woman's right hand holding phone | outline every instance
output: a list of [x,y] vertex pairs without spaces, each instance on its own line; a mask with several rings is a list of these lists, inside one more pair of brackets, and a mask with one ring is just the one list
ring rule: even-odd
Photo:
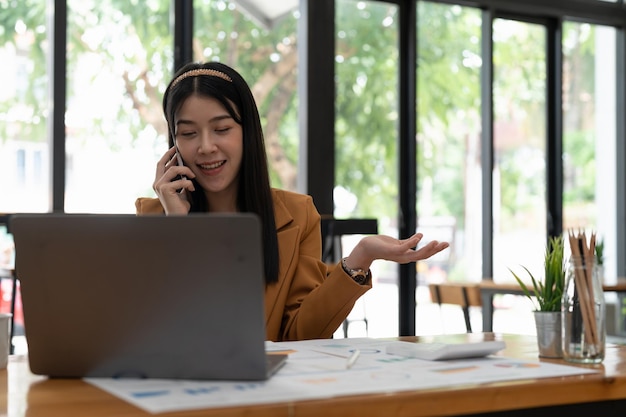
[[187,193],[195,190],[193,183],[190,179],[196,177],[189,167],[178,164],[176,147],[171,147],[157,163],[155,180],[153,184],[153,188],[157,195],[167,215],[177,214],[187,214],[190,209],[190,204]]

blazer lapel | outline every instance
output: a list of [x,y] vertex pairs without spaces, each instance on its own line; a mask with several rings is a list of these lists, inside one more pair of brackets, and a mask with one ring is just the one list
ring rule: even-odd
[[[290,227],[293,221],[293,217],[285,206],[283,202],[273,193],[275,214],[275,219],[278,237],[279,249],[279,282],[274,284],[267,285],[265,292],[265,303],[266,309],[265,313],[266,325],[269,323],[271,315],[274,314],[275,306],[280,297],[278,297],[282,287],[291,279],[287,279],[287,272],[294,268],[293,263],[296,257],[296,251],[299,246],[298,242],[300,231],[298,227]],[[276,311],[276,314],[282,314],[282,308],[281,311]]]

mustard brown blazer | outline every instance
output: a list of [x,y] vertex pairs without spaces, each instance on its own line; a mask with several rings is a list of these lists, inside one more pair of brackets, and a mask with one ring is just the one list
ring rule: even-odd
[[[277,283],[266,285],[264,298],[266,331],[266,339],[274,341],[314,339],[319,338],[330,338],[351,311],[357,299],[371,288],[371,283],[367,285],[359,285],[340,267],[329,267],[321,261],[321,242],[320,216],[310,196],[277,189],[272,189],[279,248],[279,278]],[[158,198],[138,198],[135,203],[138,214],[165,214]]]

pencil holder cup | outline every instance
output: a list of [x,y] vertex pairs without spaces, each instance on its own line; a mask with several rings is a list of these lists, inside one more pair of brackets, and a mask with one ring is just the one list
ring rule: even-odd
[[606,309],[600,269],[591,257],[574,257],[570,259],[566,274],[566,279],[561,308],[562,318],[562,345],[563,357],[566,361],[578,363],[600,363],[604,360],[606,339]]

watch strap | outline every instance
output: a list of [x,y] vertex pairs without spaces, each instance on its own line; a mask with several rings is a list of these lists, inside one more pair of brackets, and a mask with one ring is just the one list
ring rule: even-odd
[[347,274],[357,283],[360,285],[365,285],[370,281],[371,275],[370,270],[365,271],[364,269],[358,268],[352,269],[354,268],[349,268],[346,264],[346,258],[342,258],[341,263],[342,267]]

